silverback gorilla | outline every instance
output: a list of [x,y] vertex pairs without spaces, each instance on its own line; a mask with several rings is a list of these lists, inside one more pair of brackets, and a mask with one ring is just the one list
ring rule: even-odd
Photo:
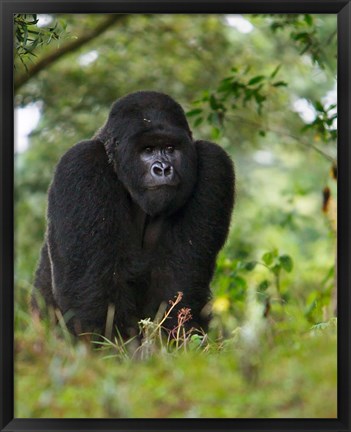
[[147,317],[154,318],[161,304],[167,304],[181,291],[183,298],[164,323],[166,330],[172,330],[177,324],[177,312],[184,307],[191,308],[191,319],[187,324],[188,328],[207,330],[209,319],[208,303],[210,299],[210,283],[214,270],[216,257],[227,237],[234,200],[234,170],[230,157],[217,145],[207,141],[194,141],[182,107],[167,95],[151,91],[140,91],[121,98],[114,103],[106,123],[91,140],[80,142],[67,151],[58,163],[48,194],[47,229],[35,278],[32,305],[33,311],[44,314],[38,298],[44,298],[45,308],[58,309],[64,317],[68,328],[75,335],[86,331],[104,334],[108,311],[112,310],[113,326],[125,339],[138,333],[138,321]]

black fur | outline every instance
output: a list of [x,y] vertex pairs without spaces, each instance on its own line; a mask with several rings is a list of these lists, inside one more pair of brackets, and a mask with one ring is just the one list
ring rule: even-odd
[[[137,92],[120,99],[113,106],[106,124],[91,140],[78,143],[63,156],[57,166],[48,196],[47,231],[36,275],[32,301],[33,308],[38,309],[37,293],[39,289],[48,307],[58,308],[66,319],[68,328],[75,334],[90,331],[104,334],[108,305],[113,305],[113,323],[124,338],[136,333],[138,320],[148,317],[153,319],[162,302],[168,303],[181,291],[184,297],[164,325],[170,330],[177,324],[177,312],[182,306],[191,308],[192,320],[188,325],[207,330],[209,315],[205,308],[210,298],[210,282],[213,275],[216,257],[227,237],[234,200],[234,172],[232,163],[225,151],[215,144],[204,141],[194,141],[182,108],[167,95],[154,92]],[[180,181],[176,188],[167,186],[156,190],[145,190],[144,185],[144,171],[148,169],[140,160],[140,142],[176,142],[175,164]]]

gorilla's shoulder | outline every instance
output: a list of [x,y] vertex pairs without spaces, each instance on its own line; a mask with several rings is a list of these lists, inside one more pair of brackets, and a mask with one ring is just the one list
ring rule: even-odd
[[80,173],[91,170],[93,168],[94,170],[106,168],[108,165],[108,158],[103,143],[95,139],[79,142],[69,149],[61,158],[56,168],[56,172],[65,172],[66,175],[79,171]]
[[67,151],[61,158],[60,163],[64,164],[71,161],[76,162],[83,161],[86,163],[94,163],[103,161],[107,162],[107,157],[105,149],[103,143],[99,140],[94,139],[82,141],[76,144]]
[[232,160],[226,151],[221,147],[217,144],[207,141],[200,140],[195,142],[196,147],[198,156],[198,162],[200,166],[204,168],[207,172],[210,171],[214,175],[222,177],[223,176],[227,177],[227,181],[234,181],[234,165]]

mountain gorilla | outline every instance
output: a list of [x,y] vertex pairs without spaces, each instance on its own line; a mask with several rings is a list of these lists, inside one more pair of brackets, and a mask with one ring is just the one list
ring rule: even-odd
[[161,304],[168,304],[180,291],[184,294],[164,324],[165,329],[172,330],[177,326],[177,314],[182,307],[191,308],[191,317],[186,327],[207,330],[209,319],[210,282],[214,271],[216,257],[227,237],[234,200],[234,170],[230,158],[218,145],[204,141],[194,141],[181,106],[165,94],[149,91],[130,94],[116,101],[105,124],[92,139],[75,144],[59,161],[48,195],[47,230],[35,279],[32,303],[34,311],[41,314],[40,297],[45,299],[46,308],[60,310],[71,333],[92,332],[105,334],[107,320],[125,339],[137,333],[138,321],[147,317],[154,318]]

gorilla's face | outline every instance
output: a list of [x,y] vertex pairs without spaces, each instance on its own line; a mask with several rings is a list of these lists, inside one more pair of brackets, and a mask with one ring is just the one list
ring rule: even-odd
[[142,183],[146,190],[156,190],[169,187],[174,188],[180,183],[180,175],[182,154],[181,143],[171,135],[156,133],[146,134],[139,139],[138,148],[143,174]]
[[[169,214],[175,211],[185,204],[193,189],[196,180],[197,166],[196,151],[184,113],[180,106],[166,95],[153,92],[138,92],[118,101],[112,108],[108,122],[102,131],[110,139],[112,135],[114,141],[113,158],[117,175],[122,182],[134,201],[149,215],[157,215],[163,213]],[[111,157],[111,147],[108,151]]]
[[176,129],[169,131],[163,130],[149,130],[131,137],[125,145],[121,144],[116,153],[117,171],[119,177],[134,200],[147,214],[152,215],[163,213],[172,213],[183,205],[189,197],[193,188],[196,178],[196,154],[194,144],[182,130]]

